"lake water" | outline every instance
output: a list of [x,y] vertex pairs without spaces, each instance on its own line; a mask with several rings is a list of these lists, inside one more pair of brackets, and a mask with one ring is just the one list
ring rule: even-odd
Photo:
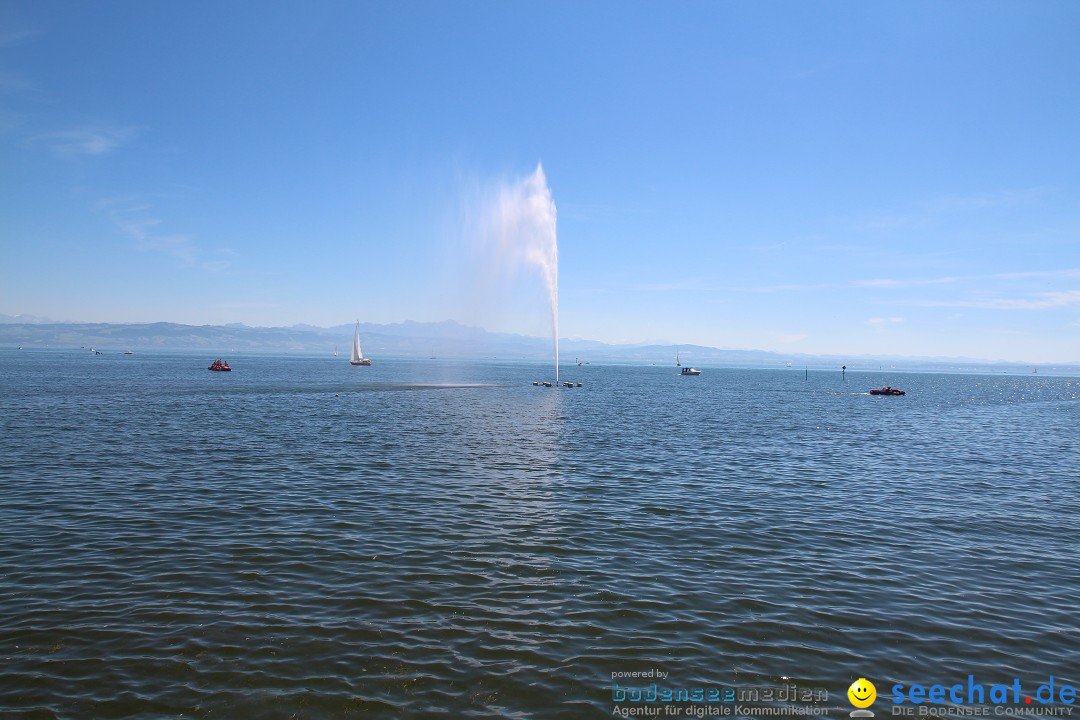
[[[828,690],[820,708],[847,717],[847,685],[862,676],[878,684],[878,717],[890,714],[882,699],[893,684],[968,682],[1079,684],[1080,667],[1080,378],[1043,376],[854,373],[706,368],[700,377],[680,377],[673,366],[592,366],[563,368],[581,389],[532,387],[549,369],[527,364],[378,359],[371,368],[351,368],[342,359],[233,356],[233,373],[208,373],[209,357],[2,351],[0,363],[0,711],[25,718],[188,717],[239,718],[412,717],[612,717],[619,686],[768,688],[787,684]],[[864,391],[887,384],[905,388],[905,397],[871,397]],[[667,678],[616,679],[612,674],[658,671]]]

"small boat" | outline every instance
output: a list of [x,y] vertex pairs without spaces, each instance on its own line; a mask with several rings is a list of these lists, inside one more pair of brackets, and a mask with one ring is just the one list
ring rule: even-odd
[[228,365],[227,361],[223,361],[219,358],[214,360],[212,364],[208,368],[209,370],[214,371],[231,371],[231,367]]
[[683,367],[681,371],[681,375],[686,376],[696,376],[701,374],[701,371],[691,367]]
[[351,352],[350,361],[350,365],[357,366],[372,366],[372,359],[363,358],[359,336],[359,322],[357,321],[354,333],[354,337]]
[[133,351],[128,350],[130,351],[126,351],[122,354],[127,355],[134,355]]
[[677,350],[676,359],[676,367],[681,366],[681,364],[679,356],[679,352]]
[[874,395],[884,395],[901,396],[906,394],[905,391],[888,386],[880,389],[873,389],[869,391],[869,394]]

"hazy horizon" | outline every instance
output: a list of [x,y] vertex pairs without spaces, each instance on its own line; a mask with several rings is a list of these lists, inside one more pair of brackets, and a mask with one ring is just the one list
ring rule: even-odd
[[[752,348],[776,353],[1013,358],[1055,364],[1080,349],[1080,132],[1078,4],[1066,2],[761,6],[709,3],[669,6],[551,3],[541,10],[512,4],[386,5],[326,1],[309,7],[240,2],[216,8],[210,24],[203,6],[119,1],[98,6],[63,1],[0,6],[0,159],[11,181],[0,199],[0,312],[107,322],[329,326],[356,316],[375,323],[456,320],[493,331],[550,337],[549,297],[558,301],[560,335],[623,345],[654,338],[712,347]],[[524,237],[520,218],[498,203],[535,174],[542,162],[543,221],[558,238],[538,274],[535,248],[491,245],[493,211],[515,241]]]
[[[1059,359],[1047,361],[1035,361],[1023,358],[898,354],[881,354],[835,351],[821,353],[781,352],[760,348],[728,346],[711,346],[662,338],[647,338],[636,342],[610,343],[587,337],[563,335],[560,339],[570,347],[560,358],[564,364],[571,358],[567,353],[587,352],[580,347],[584,344],[601,344],[615,351],[654,347],[682,348],[688,361],[694,358],[694,348],[716,351],[720,353],[774,355],[778,357],[832,359],[849,358],[853,361],[866,360],[893,360],[903,362],[959,362],[991,365],[1080,366],[1080,360]],[[38,316],[21,323],[18,318],[0,312],[0,329],[6,325],[104,325],[118,327],[162,324],[196,328],[242,329],[248,331],[290,331],[319,333],[336,331],[344,337],[351,334],[355,320],[324,326],[301,322],[290,325],[252,325],[240,322],[199,325],[162,320],[134,323],[106,322],[83,322],[75,320],[59,320]],[[451,325],[461,329],[463,334],[456,341],[475,331],[496,336],[512,336],[546,345],[550,342],[550,336],[494,331],[480,326],[466,324],[451,318],[438,321],[422,321],[408,320],[392,323],[372,323],[360,321],[361,327],[378,329],[412,325],[437,328]],[[0,331],[0,346],[11,345],[13,341],[3,338]],[[430,338],[434,336],[420,334],[401,336],[415,338]],[[427,354],[426,344],[421,354]]]

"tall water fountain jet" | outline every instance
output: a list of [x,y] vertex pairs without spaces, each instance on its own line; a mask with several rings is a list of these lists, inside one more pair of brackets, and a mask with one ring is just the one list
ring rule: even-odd
[[493,251],[502,259],[514,266],[524,263],[539,270],[546,286],[550,308],[555,357],[556,385],[559,377],[558,284],[558,252],[556,228],[556,208],[541,165],[539,164],[533,173],[513,184],[501,187],[489,217],[486,238]]

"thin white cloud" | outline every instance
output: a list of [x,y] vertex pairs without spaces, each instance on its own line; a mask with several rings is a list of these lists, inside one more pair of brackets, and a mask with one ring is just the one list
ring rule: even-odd
[[866,320],[865,322],[879,332],[884,332],[887,327],[907,321],[902,317],[897,317],[873,317]]
[[1073,305],[1080,305],[1080,290],[1039,293],[1019,298],[993,297],[972,299],[911,301],[905,304],[923,307],[957,307],[987,309],[1016,310],[1038,310],[1058,308]]
[[189,237],[184,235],[166,235],[161,236],[149,236],[140,242],[144,248],[163,252],[181,261],[184,266],[190,266],[195,264],[198,252]]
[[705,285],[701,280],[691,279],[691,280],[641,285],[634,288],[636,291],[645,292],[660,292],[683,291],[696,291],[705,289]]
[[863,288],[900,289],[922,286],[955,284],[974,281],[1000,281],[1034,279],[1059,279],[1080,278],[1080,268],[1068,268],[1059,270],[1043,271],[1029,271],[933,277],[881,278],[862,279],[844,282],[798,284],[786,284],[743,289],[749,292],[769,293],[773,292]]
[[957,282],[964,278],[953,276],[948,276],[937,278],[879,278],[855,281],[851,283],[851,287],[881,288],[905,288],[915,286],[928,285],[947,284]]
[[37,142],[44,144],[57,156],[100,156],[112,153],[129,141],[137,133],[133,127],[108,129],[88,127],[40,134],[34,138]]
[[930,201],[926,206],[931,210],[937,212],[947,212],[971,210],[981,210],[994,207],[1008,207],[1028,204],[1049,195],[1049,189],[1042,187],[1034,187],[1015,190],[1005,190],[988,193],[977,193],[965,195],[948,195],[939,197]]
[[142,250],[150,250],[164,253],[181,261],[183,266],[193,266],[196,262],[199,253],[189,237],[184,235],[165,235],[154,233],[155,228],[161,224],[160,220],[153,218],[128,218],[114,212],[112,218],[123,231],[135,240],[135,248]]
[[1080,278],[1080,268],[1073,268],[1053,271],[1034,271],[1022,272],[1000,273],[995,275],[985,276],[991,279],[1018,279],[1041,278],[1070,278],[1075,277]]
[[19,45],[24,43],[39,35],[40,31],[30,28],[19,28],[0,31],[0,48],[5,48]]
[[859,229],[869,231],[889,231],[904,228],[921,227],[939,220],[947,216],[965,212],[980,211],[1001,207],[1013,207],[1027,205],[1034,203],[1050,194],[1051,190],[1044,187],[1027,188],[961,195],[945,195],[932,198],[907,210],[874,212],[868,213],[854,219],[853,224]]
[[769,286],[762,286],[750,288],[743,288],[739,291],[749,292],[762,293],[817,290],[834,289],[838,289],[852,286],[848,283],[829,283],[797,284],[794,283]]
[[215,261],[211,261],[203,262],[201,266],[204,271],[212,273],[222,272],[231,266],[232,262],[229,260],[219,260]]
[[103,198],[95,205],[98,211],[106,212],[115,224],[134,241],[133,247],[137,250],[162,253],[179,261],[180,266],[185,268],[196,267],[208,273],[222,272],[232,265],[232,258],[238,254],[233,250],[227,248],[214,251],[215,258],[206,258],[204,253],[189,235],[172,233],[168,234],[157,232],[162,223],[160,219],[148,216],[150,205],[142,204],[133,198]]

